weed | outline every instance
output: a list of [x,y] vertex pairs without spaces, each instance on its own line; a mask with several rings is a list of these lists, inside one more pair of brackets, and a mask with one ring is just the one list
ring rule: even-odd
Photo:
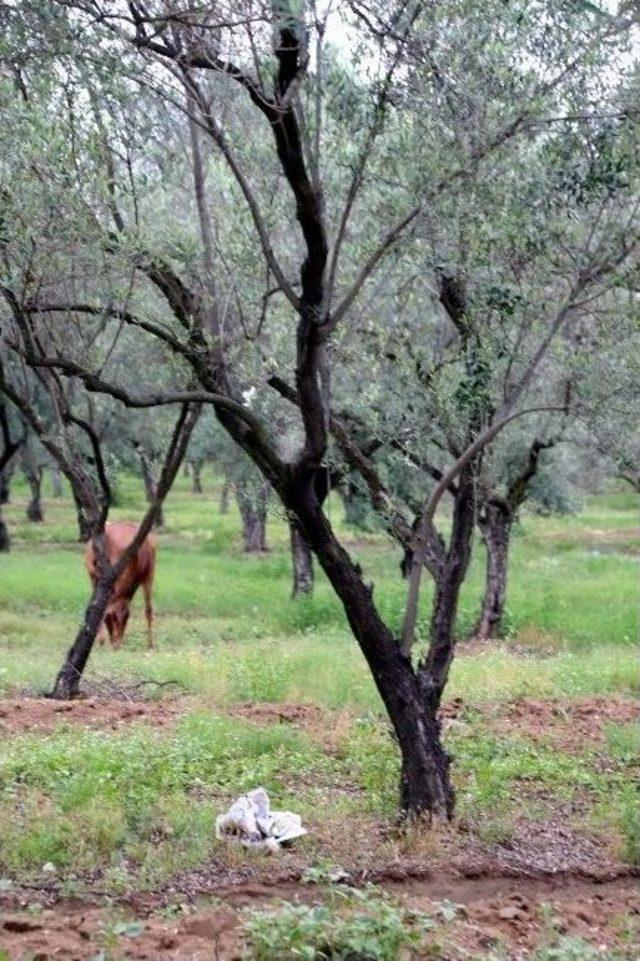
[[594,946],[580,938],[562,937],[552,945],[538,948],[534,955],[534,961],[622,961],[623,955],[615,950],[606,950]]
[[382,894],[337,888],[330,904],[307,906],[284,902],[278,911],[256,912],[249,915],[245,927],[247,946],[245,957],[248,961],[397,961],[402,951],[415,950],[414,957],[428,958],[441,956],[434,945],[430,949],[425,939],[434,924],[425,916],[417,916]]

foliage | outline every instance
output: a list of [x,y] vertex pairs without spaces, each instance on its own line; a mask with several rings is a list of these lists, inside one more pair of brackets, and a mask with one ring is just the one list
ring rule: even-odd
[[331,889],[329,904],[308,906],[284,902],[278,911],[253,912],[246,921],[245,932],[248,944],[245,956],[248,961],[397,961],[401,957],[432,957],[431,953],[417,953],[428,950],[424,942],[425,934],[433,925],[428,918],[416,916],[377,891],[335,887]]

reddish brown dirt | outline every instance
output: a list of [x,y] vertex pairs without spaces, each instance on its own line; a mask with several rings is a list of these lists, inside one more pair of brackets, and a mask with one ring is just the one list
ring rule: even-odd
[[61,725],[75,724],[97,728],[118,729],[129,724],[142,722],[162,727],[173,723],[188,710],[188,704],[184,702],[128,700],[121,701],[92,698],[61,702],[44,698],[0,699],[0,736],[15,735],[32,732],[49,733]]
[[492,730],[497,734],[517,733],[538,741],[548,740],[561,749],[573,753],[583,753],[594,747],[601,747],[605,742],[606,727],[611,724],[625,724],[640,719],[640,701],[616,697],[591,697],[572,700],[550,701],[526,698],[504,704],[491,705],[483,711],[491,721]]
[[290,723],[299,726],[316,725],[327,713],[317,705],[309,703],[257,703],[245,702],[228,707],[225,712],[233,716],[241,717],[259,724]]
[[[630,945],[635,937],[640,947],[640,890],[629,880],[597,885],[569,877],[558,881],[488,877],[471,881],[448,877],[437,880],[407,880],[384,885],[410,909],[431,916],[436,922],[434,941],[444,946],[445,958],[460,958],[459,950],[470,952],[472,957],[500,943],[507,946],[511,960],[528,958],[534,946],[549,938],[550,930],[579,936],[596,945]],[[215,905],[193,907],[178,901],[159,914],[160,903],[122,912],[70,903],[36,913],[14,911],[0,916],[0,946],[16,961],[26,955],[36,961],[87,961],[108,945],[117,942],[117,958],[153,961],[159,957],[174,961],[240,961],[242,947],[241,928],[246,908],[273,908],[280,899],[313,902],[319,900],[318,888],[284,884],[269,886],[251,884],[220,890]],[[116,925],[138,920],[139,928],[117,929]],[[456,905],[453,920],[443,902]]]

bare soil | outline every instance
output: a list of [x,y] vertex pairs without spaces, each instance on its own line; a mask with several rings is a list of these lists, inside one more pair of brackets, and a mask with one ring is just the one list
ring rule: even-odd
[[309,703],[258,703],[245,702],[227,707],[226,713],[246,719],[259,724],[268,725],[279,723],[289,723],[300,727],[314,726],[326,716],[327,712],[317,705]]
[[50,733],[61,725],[76,724],[88,727],[117,730],[133,723],[146,723],[161,727],[173,723],[189,709],[188,702],[183,699],[179,701],[137,700],[131,699],[123,701],[108,699],[88,698],[69,701],[58,701],[45,698],[15,698],[0,700],[0,736],[13,736],[26,733]]
[[503,704],[488,705],[483,710],[491,721],[492,730],[498,735],[513,733],[525,736],[536,742],[550,741],[556,746],[569,753],[584,753],[590,749],[604,746],[607,726],[615,724],[627,724],[640,719],[640,701],[631,698],[611,697],[593,697],[571,700],[553,701],[525,698]]
[[[466,951],[473,957],[499,944],[507,945],[509,959],[525,959],[533,947],[555,932],[572,934],[600,946],[626,945],[627,949],[636,937],[640,949],[640,891],[636,883],[627,879],[598,884],[574,877],[528,879],[489,875],[472,880],[452,876],[433,879],[388,880],[384,886],[414,911],[425,913],[440,922],[433,939],[445,949],[442,957],[457,959]],[[318,888],[277,882],[269,885],[252,883],[220,888],[215,903],[192,905],[183,901],[134,903],[117,911],[75,902],[62,903],[39,912],[11,911],[0,915],[0,945],[13,961],[26,957],[38,961],[88,961],[115,940],[119,958],[153,961],[159,957],[174,961],[240,961],[243,946],[241,928],[247,909],[273,909],[281,899],[312,902],[321,900]],[[443,912],[443,901],[456,906],[454,919]]]

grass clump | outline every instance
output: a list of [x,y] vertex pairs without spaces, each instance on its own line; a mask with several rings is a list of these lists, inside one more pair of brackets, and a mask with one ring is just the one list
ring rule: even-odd
[[252,912],[245,925],[246,946],[245,961],[396,961],[400,958],[434,958],[440,956],[436,945],[429,949],[425,937],[434,925],[428,917],[416,915],[377,891],[334,888],[327,904],[308,906],[284,902],[278,910]]

